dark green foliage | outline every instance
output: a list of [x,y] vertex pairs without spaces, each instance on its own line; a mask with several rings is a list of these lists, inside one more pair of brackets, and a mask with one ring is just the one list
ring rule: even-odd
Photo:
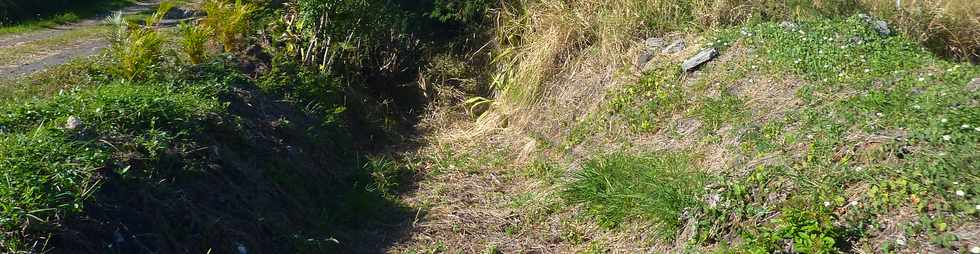
[[[25,225],[31,225],[24,234],[33,235],[51,232],[46,228],[56,222],[51,219],[72,215],[83,209],[82,202],[99,187],[93,177],[99,170],[110,169],[125,174],[129,167],[110,164],[110,158],[124,154],[142,154],[139,160],[152,161],[172,142],[199,128],[202,119],[222,108],[220,104],[201,96],[202,91],[193,89],[177,91],[172,87],[117,83],[75,93],[0,107],[0,165],[2,177],[0,181],[0,217],[4,218],[0,223],[0,249],[18,249],[26,247],[12,231]],[[80,118],[83,124],[77,129],[63,128],[69,116]],[[126,164],[135,162],[123,160],[114,160]]]
[[673,239],[677,230],[681,227],[682,217],[686,209],[696,209],[702,206],[700,199],[703,192],[703,186],[706,176],[695,167],[688,156],[672,153],[637,156],[621,154],[613,154],[590,160],[584,165],[581,171],[565,192],[565,197],[569,202],[583,204],[589,213],[597,218],[602,226],[613,227],[630,220],[641,219],[651,221],[659,227],[657,231],[666,239]]
[[787,245],[792,246],[793,253],[837,253],[841,251],[837,246],[843,243],[846,232],[834,224],[834,218],[829,210],[820,208],[800,209],[794,209],[790,208],[783,211],[782,215],[774,220],[773,224],[763,229],[757,234],[750,234],[747,241],[748,245],[743,248],[750,253],[772,253],[778,251],[785,250]]
[[433,9],[430,16],[444,22],[451,21],[467,23],[481,18],[492,5],[496,1],[490,0],[435,0]]

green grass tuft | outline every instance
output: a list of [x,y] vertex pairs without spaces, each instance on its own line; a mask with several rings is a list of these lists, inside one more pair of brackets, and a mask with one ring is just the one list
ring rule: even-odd
[[615,227],[627,221],[638,219],[649,220],[658,226],[657,231],[666,239],[673,239],[676,232],[681,226],[682,216],[686,209],[696,209],[703,205],[700,200],[706,175],[698,170],[690,157],[677,153],[665,153],[634,156],[622,154],[613,154],[590,160],[584,165],[582,170],[570,184],[563,196],[571,203],[582,204],[591,215],[596,217],[601,225],[608,227]]

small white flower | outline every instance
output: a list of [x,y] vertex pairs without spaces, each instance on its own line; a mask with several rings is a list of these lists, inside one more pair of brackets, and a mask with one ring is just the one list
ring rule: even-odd
[[832,204],[828,201],[825,201],[824,204],[825,207],[828,207]]
[[954,70],[951,68],[949,69],[947,69],[946,72],[951,72]]
[[903,238],[899,238],[897,239],[896,240],[896,244],[904,246],[906,244],[906,240]]
[[871,69],[864,69],[864,73],[872,72],[871,71]]
[[857,171],[862,171],[863,169],[863,167],[859,166],[854,169]]
[[878,117],[882,117],[883,115],[883,114],[879,112],[879,113],[874,114]]
[[965,196],[965,192],[961,190],[957,190],[955,193],[956,195],[961,197],[964,196]]
[[980,210],[980,204],[979,204],[975,206],[976,211],[977,210]]
[[941,121],[941,123],[947,123],[948,121],[948,119],[947,118],[943,118],[939,121]]
[[858,204],[859,203],[855,200],[856,201],[850,201],[849,204],[851,206],[857,206]]
[[920,82],[925,80],[925,78],[924,77],[920,77],[919,76],[918,81],[920,81]]
[[980,127],[976,127],[975,129],[974,127],[974,130],[980,132]]
[[957,185],[960,183],[957,181],[952,182],[953,185]]
[[970,127],[970,125],[966,124],[961,125],[961,128],[964,129],[969,129]]
[[752,65],[751,67],[752,69],[756,69],[759,67],[756,65]]
[[947,141],[951,140],[952,137],[949,135],[943,135],[942,138],[943,140]]
[[919,110],[917,109],[921,109],[921,106],[917,105],[914,105],[913,108]]

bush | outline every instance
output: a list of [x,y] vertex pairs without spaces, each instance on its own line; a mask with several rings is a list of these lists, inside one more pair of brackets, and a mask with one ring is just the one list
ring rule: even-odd
[[191,25],[182,22],[178,27],[178,30],[181,37],[181,50],[191,64],[200,64],[207,55],[207,44],[213,32],[208,27]]
[[119,12],[107,19],[116,28],[112,35],[110,35],[111,51],[115,59],[118,63],[118,74],[127,79],[144,78],[153,73],[153,69],[159,67],[159,63],[163,62],[163,56],[161,51],[164,41],[163,37],[154,27],[174,5],[172,2],[165,2],[160,5],[158,9],[154,14],[147,17],[143,25],[125,22]]
[[217,39],[221,44],[225,52],[237,52],[241,47],[249,30],[251,16],[257,9],[254,5],[237,0],[233,3],[223,0],[207,0],[201,6],[207,16],[201,20],[200,25],[206,30],[213,32]]

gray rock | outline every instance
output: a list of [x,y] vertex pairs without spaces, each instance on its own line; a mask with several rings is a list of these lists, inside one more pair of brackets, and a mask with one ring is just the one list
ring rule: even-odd
[[69,116],[66,122],[65,129],[72,130],[79,129],[83,124],[79,117],[73,116]]
[[796,30],[798,27],[799,26],[795,23],[790,21],[783,21],[779,23],[779,26],[785,29],[792,30]]
[[869,15],[865,14],[860,14],[857,16],[870,25],[879,35],[884,36],[888,36],[892,34],[892,32],[887,22],[873,17]]
[[965,88],[968,92],[973,93],[980,91],[980,77],[970,80],[972,81],[966,85],[968,86],[965,87]]
[[888,23],[882,20],[878,20],[874,22],[873,21],[872,27],[880,34],[878,35],[887,36],[893,34],[888,25]]
[[685,61],[682,65],[683,71],[690,71],[707,62],[713,59],[718,56],[718,51],[713,48],[709,48],[703,50],[694,56]]
[[663,47],[666,43],[662,38],[658,37],[650,37],[644,41],[645,46],[649,48],[650,49],[655,49]]
[[662,53],[667,54],[671,54],[676,53],[681,51],[686,47],[685,42],[681,39],[677,39],[672,42],[669,46],[665,47],[662,51]]
[[639,55],[636,60],[636,65],[637,67],[642,68],[649,62],[653,59],[654,55],[654,53],[647,51],[645,51]]

